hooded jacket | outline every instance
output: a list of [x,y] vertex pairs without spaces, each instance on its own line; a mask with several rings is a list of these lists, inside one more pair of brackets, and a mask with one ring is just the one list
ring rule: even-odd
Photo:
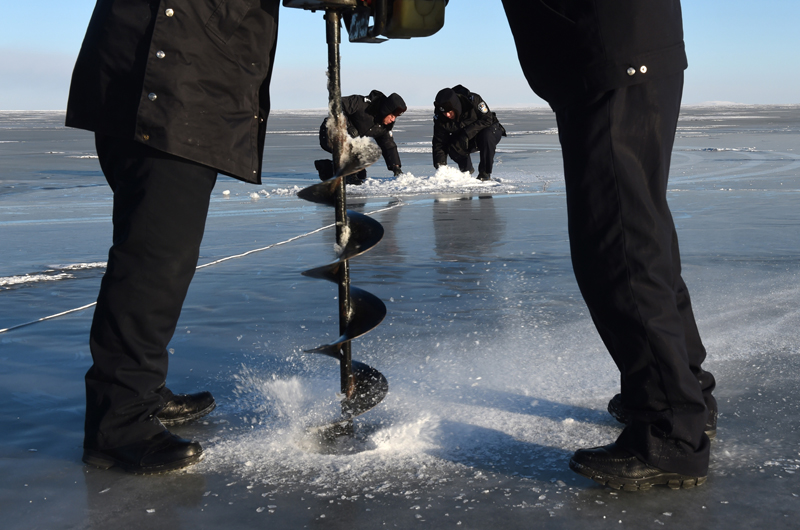
[[393,123],[386,125],[382,123],[386,116],[398,112],[405,112],[406,108],[405,103],[399,95],[394,93],[387,97],[381,91],[373,90],[367,96],[353,95],[342,98],[343,112],[347,120],[348,133],[353,137],[369,136],[375,139],[382,152],[387,168],[391,170],[395,167],[402,167],[396,144],[393,139]]
[[249,182],[260,183],[266,121],[270,109],[269,86],[276,45],[279,0],[97,0],[73,73],[65,125],[134,140],[165,152],[215,168],[220,172]]
[[[475,138],[480,131],[499,123],[494,112],[491,111],[480,95],[471,92],[460,84],[450,89],[444,89],[439,92],[434,103],[434,127],[432,145],[434,167],[446,165],[449,149],[453,149],[464,155],[469,155],[469,142]],[[450,110],[456,111],[455,119],[449,119],[444,114]]]

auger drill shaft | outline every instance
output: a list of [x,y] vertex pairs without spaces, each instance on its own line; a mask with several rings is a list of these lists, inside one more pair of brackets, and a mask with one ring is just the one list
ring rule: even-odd
[[[333,147],[334,159],[334,172],[338,172],[341,166],[347,128],[344,122],[341,99],[341,66],[339,46],[341,41],[341,14],[339,10],[331,9],[326,12],[326,39],[328,47],[328,86],[330,111],[334,126],[328,128],[334,132],[329,135]],[[338,287],[340,334],[345,334],[351,318],[351,306],[349,264],[344,260],[338,272]],[[346,179],[342,178],[337,189],[335,205],[336,239],[340,247],[344,247],[349,236],[346,200]],[[351,343],[348,341],[341,345],[341,360],[340,365],[341,391],[345,396],[342,407],[352,398],[355,388],[352,372],[352,364]],[[343,409],[343,413],[347,416],[348,412]]]

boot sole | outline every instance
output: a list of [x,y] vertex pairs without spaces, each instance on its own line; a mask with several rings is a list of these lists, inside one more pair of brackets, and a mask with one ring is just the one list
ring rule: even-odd
[[197,463],[203,459],[204,453],[197,454],[183,459],[159,465],[149,466],[144,466],[132,465],[126,462],[120,461],[99,451],[84,449],[82,461],[87,464],[105,470],[117,466],[129,473],[142,475],[157,474],[181,469]]
[[177,418],[167,419],[162,418],[158,415],[157,417],[161,423],[165,426],[170,426],[181,425],[198,419],[208,414],[213,411],[216,407],[216,402],[213,402],[210,406],[202,410],[195,413]]
[[707,481],[707,477],[693,477],[675,473],[663,472],[657,475],[641,479],[634,479],[615,476],[597,471],[570,460],[569,467],[575,472],[600,484],[616,490],[631,491],[641,491],[648,490],[655,485],[665,485],[672,489],[688,489],[703,485]]

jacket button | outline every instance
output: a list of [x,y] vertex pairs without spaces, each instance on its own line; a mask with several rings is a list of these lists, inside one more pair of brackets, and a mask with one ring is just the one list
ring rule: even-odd
[[635,75],[636,71],[633,67],[629,67],[626,72],[627,72],[628,75],[631,76]]
[[164,58],[166,54],[161,50],[160,50],[156,52],[156,57],[160,59],[162,59]]
[[640,67],[640,72],[643,73],[643,74],[647,72],[647,67],[643,65],[643,66]]
[[157,94],[153,93],[148,94],[149,101],[155,101],[157,98]]
[[168,17],[172,17],[174,14],[174,10],[170,8],[169,8],[165,10],[165,15]]
[[148,141],[150,137],[149,136],[148,134],[143,134],[142,136],[143,140]]

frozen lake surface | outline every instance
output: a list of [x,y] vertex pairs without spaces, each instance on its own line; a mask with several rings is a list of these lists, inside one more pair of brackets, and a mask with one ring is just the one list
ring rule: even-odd
[[[693,490],[616,493],[571,472],[566,465],[574,449],[613,442],[620,428],[604,409],[619,387],[617,371],[594,330],[572,275],[568,251],[563,175],[553,113],[544,109],[503,109],[497,113],[510,135],[500,143],[492,183],[432,168],[430,110],[412,109],[400,118],[394,131],[406,174],[395,180],[379,160],[363,187],[349,187],[349,208],[376,216],[387,232],[379,246],[351,262],[353,284],[380,296],[390,311],[384,323],[353,344],[353,357],[382,371],[391,386],[386,400],[357,421],[357,436],[332,450],[318,447],[303,436],[304,428],[334,412],[339,368],[331,358],[302,353],[337,335],[335,286],[299,275],[333,258],[332,210],[298,200],[295,191],[318,181],[312,161],[325,155],[316,142],[322,111],[276,112],[270,119],[262,186],[252,186],[221,176],[214,191],[200,265],[234,257],[197,271],[171,346],[169,385],[175,392],[213,391],[219,407],[203,421],[173,431],[203,443],[206,460],[182,472],[142,477],[82,465],[83,375],[90,365],[88,342],[91,308],[0,334],[0,508],[4,528],[326,528],[622,528],[797,528],[800,514],[800,286],[800,107],[685,107],[674,151],[669,196],[680,238],[684,272],[708,354],[707,368],[717,376],[720,422],[707,485]],[[88,304],[95,300],[111,236],[111,195],[99,170],[90,133],[63,128],[63,113],[1,112],[0,121],[0,330]]]

